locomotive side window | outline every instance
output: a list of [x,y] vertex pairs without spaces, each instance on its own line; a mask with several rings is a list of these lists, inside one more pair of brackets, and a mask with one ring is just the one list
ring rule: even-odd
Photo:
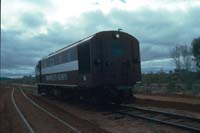
[[46,75],[45,77],[47,81],[49,81],[52,80],[50,81],[57,80],[67,80],[68,79],[67,74],[68,73],[61,73],[59,74],[54,74]]
[[79,71],[81,74],[85,74],[90,72],[90,50],[89,43],[86,44],[78,46],[78,53],[79,67]]
[[76,48],[72,48],[71,51],[71,61],[73,61],[77,59],[77,49]]
[[76,48],[73,48],[66,50],[60,53],[47,58],[46,59],[42,61],[42,68],[44,68],[53,66],[69,62],[76,60],[77,60],[77,50]]
[[68,56],[68,62],[72,61],[72,49],[69,49]]

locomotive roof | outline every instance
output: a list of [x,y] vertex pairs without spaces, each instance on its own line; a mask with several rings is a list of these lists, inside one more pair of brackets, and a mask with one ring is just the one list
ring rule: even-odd
[[125,32],[120,31],[116,31],[112,30],[114,31],[104,31],[98,32],[92,35],[78,41],[70,44],[56,51],[51,53],[43,58],[42,60],[46,59],[52,56],[64,51],[73,47],[74,47],[83,42],[89,40],[95,36],[96,35],[101,34],[99,33],[110,32],[117,32],[124,33],[128,35],[133,37],[134,38],[138,41],[135,37]]
[[62,52],[66,50],[76,46],[82,42],[86,41],[92,38],[94,35],[90,35],[92,36],[87,37],[76,42],[70,44],[56,51],[51,53],[47,56],[46,56],[41,60],[46,59],[52,56],[57,54],[58,53]]

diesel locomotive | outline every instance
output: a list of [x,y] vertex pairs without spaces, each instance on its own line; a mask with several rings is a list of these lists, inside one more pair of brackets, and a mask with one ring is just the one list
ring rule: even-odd
[[69,45],[59,50],[52,53],[37,62],[36,69],[35,68],[37,85],[39,94],[45,94],[67,99],[73,98],[77,98],[86,99],[95,102],[95,101],[108,102],[114,102],[118,103],[120,102],[127,101],[133,98],[133,94],[132,89],[135,84],[141,80],[141,72],[140,57],[139,42],[136,38],[129,34],[121,31],[102,31],[76,42]]

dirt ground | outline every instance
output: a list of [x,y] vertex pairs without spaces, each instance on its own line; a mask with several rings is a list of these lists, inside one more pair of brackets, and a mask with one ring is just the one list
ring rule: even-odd
[[82,105],[78,105],[70,103],[66,103],[66,102],[53,99],[50,99],[46,97],[40,97],[32,96],[32,98],[36,97],[34,98],[40,99],[49,103],[50,104],[52,104],[58,108],[60,108],[71,113],[76,116],[89,121],[98,126],[110,132],[115,133],[162,133],[176,133],[174,132],[183,133],[188,133],[188,131],[184,131],[180,129],[169,126],[163,125],[158,124],[140,119],[127,117],[122,116],[118,114],[114,114],[109,112],[104,111],[100,111],[94,110],[89,107]]
[[[73,133],[76,132],[67,126],[61,123],[57,120],[53,118],[43,111],[37,108],[26,99],[19,90],[15,89],[14,98],[17,105],[27,120],[30,124],[30,125],[36,133],[57,133],[64,132]],[[13,102],[12,104],[11,96],[12,88],[7,88],[5,87],[0,89],[1,93],[0,94],[0,132],[3,133],[23,133],[28,132],[22,120],[14,107]],[[47,110],[70,125],[74,127],[82,133],[107,133],[109,132],[105,130],[90,122],[86,120],[84,120],[72,114],[67,111],[63,111],[51,106],[48,104],[42,103],[42,106]]]
[[198,97],[185,96],[177,95],[173,95],[155,94],[135,94],[136,99],[135,102],[137,104],[144,106],[151,106],[165,108],[169,108],[173,109],[189,111],[194,112],[200,113],[200,98]]
[[152,100],[163,101],[176,102],[185,103],[197,105],[200,105],[200,97],[194,97],[182,95],[171,95],[167,94],[169,95],[159,94],[135,94],[135,97],[139,99],[145,99],[149,100],[148,99]]
[[[104,133],[108,132],[117,133],[174,133],[190,133],[184,130],[169,126],[159,124],[136,118],[132,118],[113,113],[103,110],[97,110],[88,106],[85,104],[74,103],[47,97],[37,95],[34,88],[29,88],[26,86],[22,86],[27,95],[37,103],[52,113],[66,121],[83,132],[88,133]],[[198,111],[199,103],[200,103],[198,98],[183,97],[173,96],[151,95],[141,94],[136,96],[136,104],[143,107],[147,108],[156,109],[200,118],[200,111]],[[23,122],[16,111],[13,105],[11,98],[11,94],[12,88],[1,87],[0,90],[0,133],[6,133],[19,132],[21,133],[29,131],[25,127]],[[25,116],[36,131],[37,132],[60,132],[64,130],[67,131],[66,127],[61,126],[56,121],[51,119],[45,114],[30,104],[23,96],[20,92],[16,90],[14,97],[20,109],[21,109]],[[187,109],[192,107],[192,110],[187,110]]]
[[14,106],[11,99],[11,94],[12,88],[6,87],[2,87],[1,85],[0,92],[0,132],[3,133],[25,133],[29,131],[25,128],[24,124],[21,119],[19,115],[14,107]]

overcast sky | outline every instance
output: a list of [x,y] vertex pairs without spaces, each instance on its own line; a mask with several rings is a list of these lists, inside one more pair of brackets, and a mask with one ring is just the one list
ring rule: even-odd
[[172,48],[179,44],[184,44],[191,45],[192,40],[200,36],[200,0],[83,0],[31,0],[2,0],[1,7],[1,75],[11,77],[34,74],[34,68],[38,60],[46,55],[67,45],[68,44],[81,39],[97,32],[104,30],[117,30],[118,28],[122,28],[124,32],[127,32],[137,38],[140,42],[140,47],[142,62],[142,71],[145,72],[147,71],[170,70],[174,68],[173,63],[170,58],[169,53]]

